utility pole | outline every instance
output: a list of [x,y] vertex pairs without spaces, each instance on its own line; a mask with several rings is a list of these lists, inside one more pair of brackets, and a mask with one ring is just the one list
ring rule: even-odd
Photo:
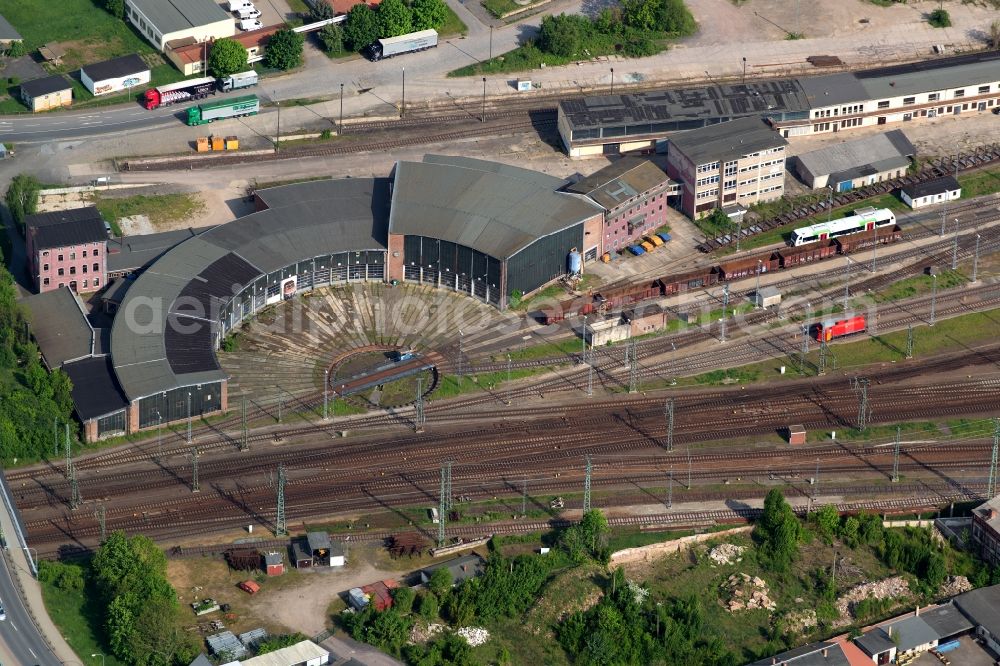
[[870,379],[864,378],[857,378],[855,386],[859,393],[858,430],[864,431],[868,422],[872,416],[869,411],[868,394]]
[[104,543],[106,539],[106,521],[105,508],[103,504],[98,506],[95,515],[99,524],[100,544]]
[[157,410],[157,462],[161,461],[162,455],[162,416]]
[[820,460],[818,457],[816,460],[816,468],[814,477],[812,497],[814,504],[818,496],[819,480],[820,464]]
[[930,319],[929,326],[934,326],[936,319],[936,290],[937,278],[936,274],[932,276],[932,299],[930,315]]
[[665,407],[667,426],[666,449],[668,453],[673,453],[674,421],[674,398],[667,400]]
[[54,453],[53,458],[57,458],[59,451],[59,444],[58,419],[54,419]]
[[997,477],[998,455],[998,445],[1000,445],[1000,419],[994,418],[994,428],[993,443],[990,467],[988,481],[987,495],[986,499],[991,501],[997,492]]
[[981,235],[977,233],[975,240],[975,248],[972,278],[971,282],[976,284],[977,280],[978,267],[979,253]]
[[247,415],[247,400],[245,395],[242,400],[242,433],[240,447],[240,451],[249,451]]
[[826,366],[828,350],[828,347],[825,339],[822,339],[820,347],[819,366],[818,375],[822,376],[826,374]]
[[836,590],[836,580],[837,564],[839,553],[835,550],[834,555],[831,578],[832,578],[831,585],[832,589]]
[[672,508],[673,484],[673,467],[671,464],[669,473],[668,492],[667,508],[670,509]]
[[452,461],[447,461],[445,464],[445,508],[450,511],[453,506],[452,477]]
[[512,405],[512,361],[511,356],[508,352],[507,357],[507,368],[506,397],[506,403],[508,406]]
[[586,455],[586,464],[584,490],[583,507],[583,512],[586,513],[591,510],[591,486],[592,464],[590,455]]
[[906,359],[913,359],[913,347],[914,343],[913,328],[912,324],[909,324],[908,327],[907,332],[906,355]]
[[71,455],[72,455],[71,443],[68,423],[65,423],[65,430],[65,471],[67,478],[70,478],[73,472]]
[[593,388],[594,366],[592,359],[588,359],[587,362],[588,369],[587,392],[587,397],[592,397],[593,393]]
[[189,390],[187,393],[187,442],[189,446],[192,444],[192,426],[191,403],[191,394]]
[[286,472],[284,464],[280,463],[278,467],[276,520],[275,523],[275,536],[284,536],[288,535],[285,506],[285,496]]
[[75,472],[75,466],[71,461],[70,468],[70,477],[71,493],[70,508],[74,511],[78,508],[82,502],[78,483]]
[[688,443],[686,447],[687,459],[688,466],[687,485],[687,489],[689,492],[692,488],[692,458],[691,454],[690,443]]
[[803,343],[803,347],[802,351],[803,357],[803,373],[804,371],[804,367],[805,357],[809,352],[810,348],[809,335],[809,323],[802,324]]
[[952,270],[956,270],[958,263],[958,251],[959,229],[960,224],[959,220],[956,216],[955,221],[955,232],[954,234],[953,245]]
[[586,340],[587,330],[586,328],[587,324],[587,317],[585,314],[582,319],[581,338],[582,343],[581,358],[581,362],[586,362],[587,358],[587,344]]
[[192,453],[192,493],[196,493],[200,492],[200,487],[198,475],[198,459],[199,455],[198,448],[194,446]]
[[873,248],[872,263],[871,272],[874,274],[876,271],[876,261],[878,241],[878,227],[874,225],[873,230]]
[[849,293],[850,281],[851,261],[850,257],[845,257],[847,265],[843,308],[845,315],[849,308]]
[[328,404],[329,370],[325,368],[324,372],[323,393],[323,419],[324,421],[328,420]]
[[763,300],[760,294],[760,277],[762,265],[762,261],[758,259],[757,264],[756,280],[754,293],[755,303],[755,309],[758,309],[762,307]]
[[526,475],[525,475],[522,482],[522,507],[521,516],[524,517],[526,516],[527,490],[528,480]]
[[458,329],[459,336],[459,349],[457,363],[457,376],[458,376],[460,385],[461,385],[463,374],[463,347],[464,335],[461,329]]
[[443,547],[445,543],[446,537],[447,504],[446,499],[446,469],[442,465],[441,472],[439,498],[438,533],[438,548]]
[[723,305],[720,335],[720,342],[725,344],[726,338],[726,327],[727,313],[729,298],[729,286],[727,283],[723,289]]
[[277,422],[280,423],[282,422],[283,400],[283,395],[280,388],[279,389],[277,399]]
[[896,433],[893,457],[893,465],[891,479],[892,483],[897,483],[899,480],[899,464],[900,442],[900,436],[901,430],[900,426],[897,426]]
[[638,390],[638,377],[637,340],[632,337],[630,344],[631,348],[630,363],[629,393],[636,393]]
[[415,432],[423,432],[423,427],[425,422],[425,418],[423,401],[422,378],[418,376],[417,381],[415,407]]

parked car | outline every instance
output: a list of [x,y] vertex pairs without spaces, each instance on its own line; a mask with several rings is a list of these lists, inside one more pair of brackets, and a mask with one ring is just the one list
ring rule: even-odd
[[255,18],[253,19],[241,20],[239,26],[242,31],[249,31],[258,30],[263,27],[261,21]]
[[0,607],[0,621],[3,621],[7,619],[7,618],[5,610],[1,604]]

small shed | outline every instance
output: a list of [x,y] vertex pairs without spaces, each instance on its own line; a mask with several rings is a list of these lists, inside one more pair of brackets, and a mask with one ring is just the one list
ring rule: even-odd
[[308,568],[312,567],[314,562],[312,554],[308,549],[308,544],[299,539],[295,539],[292,543],[291,547],[292,551],[292,560],[297,569]]
[[420,571],[421,582],[425,584],[429,582],[436,569],[447,568],[451,573],[453,584],[457,584],[480,575],[485,571],[485,559],[475,552],[429,567]]
[[80,71],[81,82],[95,96],[110,94],[137,87],[150,82],[151,73],[148,65],[135,53],[110,60],[84,66]]
[[660,305],[653,303],[652,304],[640,305],[622,313],[623,320],[630,325],[630,335],[636,336],[660,330],[666,327],[667,321],[667,313]]
[[346,551],[344,542],[334,541],[330,544],[329,566],[334,567],[341,567],[346,565]]
[[806,429],[801,425],[790,425],[787,429],[789,445],[804,445],[806,442]]
[[308,549],[313,559],[314,566],[330,566],[331,552],[331,541],[328,533],[324,532],[308,532],[306,536]]
[[755,294],[755,303],[757,307],[767,308],[776,306],[780,304],[782,299],[782,295],[780,291],[777,287],[761,287]]
[[956,200],[961,197],[961,187],[958,181],[952,176],[943,177],[906,186],[901,189],[900,194],[901,198],[912,210],[940,203]]
[[72,85],[61,75],[53,75],[21,83],[20,89],[20,97],[23,103],[29,107],[33,112],[43,111],[72,105]]
[[584,333],[587,344],[595,347],[628,339],[630,332],[630,326],[621,322],[621,317],[615,317],[601,321],[587,322]]
[[269,576],[278,576],[284,574],[284,566],[283,557],[280,552],[269,552],[264,554],[264,561],[266,574]]

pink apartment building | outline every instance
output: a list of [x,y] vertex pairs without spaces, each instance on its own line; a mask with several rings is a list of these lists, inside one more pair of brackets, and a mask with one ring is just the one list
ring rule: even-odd
[[37,291],[41,293],[67,285],[72,291],[81,293],[97,291],[106,285],[106,272],[107,230],[104,221],[94,206],[83,208],[43,213],[29,216],[25,219],[25,232],[29,269]]

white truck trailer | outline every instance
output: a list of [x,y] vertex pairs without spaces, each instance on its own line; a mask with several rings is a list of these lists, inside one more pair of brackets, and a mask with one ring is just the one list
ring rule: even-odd
[[403,54],[420,51],[436,47],[438,43],[438,34],[436,30],[429,29],[390,38],[379,39],[364,49],[363,54],[373,62]]

